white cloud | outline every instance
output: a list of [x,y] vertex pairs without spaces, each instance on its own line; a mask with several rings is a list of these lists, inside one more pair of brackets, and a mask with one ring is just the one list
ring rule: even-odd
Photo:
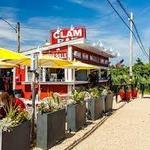
[[95,10],[96,11],[103,14],[106,14],[111,12],[111,9],[108,9],[108,6],[106,2],[101,0],[102,1],[92,0],[67,0],[73,3],[75,3],[81,5],[83,7]]
[[81,4],[86,0],[68,0],[71,2],[79,4]]
[[[94,18],[90,18],[90,21],[85,19],[73,18],[64,18],[52,16],[42,17],[38,16],[30,18],[25,22],[21,22],[21,49],[24,50],[32,48],[42,44],[50,37],[49,33],[50,29],[57,28],[58,26],[63,27],[70,27],[71,24],[75,25],[73,26],[80,25],[85,25],[87,29],[87,38],[91,41],[96,41],[101,40],[104,45],[107,48],[111,48],[111,46],[114,50],[119,52],[121,56],[115,60],[124,58],[126,59],[126,63],[128,63],[129,53],[129,32],[117,17],[116,17],[113,12],[112,15],[108,15],[104,17],[99,16],[99,17]],[[16,47],[16,34],[5,22],[1,21],[0,22],[0,46],[2,46],[6,48],[14,49],[15,51]],[[76,2],[76,3],[84,6],[85,7],[99,11],[99,14],[104,13],[108,14],[107,7],[103,7],[103,5],[98,4],[91,1],[87,1],[85,2],[81,0],[69,0]],[[15,26],[17,21],[15,16],[16,16],[15,12],[19,11],[12,8],[13,9],[9,8],[8,9],[8,14],[11,14],[11,9],[12,11],[12,15],[10,18],[6,18],[9,22]],[[148,47],[149,46],[149,42],[150,28],[149,27],[143,29],[143,33],[144,41]],[[141,51],[139,50],[138,46],[134,44],[134,56],[139,57],[143,55]],[[0,13],[3,12],[3,15],[6,16],[7,12],[7,11],[5,12],[3,7],[3,11],[0,10]],[[109,9],[109,12],[113,10]],[[144,55],[143,58],[145,58]]]
[[16,18],[16,13],[20,11],[16,8],[8,7],[0,7],[0,16],[4,18],[8,18],[6,19],[11,18]]
[[145,15],[146,14],[147,16],[148,12],[150,15],[150,6],[149,6],[145,8],[140,11],[140,15]]
[[[0,38],[3,38],[7,40],[12,40],[13,41],[16,39],[14,38],[16,34],[14,29],[13,29],[8,25],[7,24],[7,23],[2,20],[0,20]],[[15,23],[13,22],[9,20],[8,20],[10,24],[14,25],[13,24]]]
[[64,8],[58,5],[54,5],[50,7],[56,10],[58,10],[58,11],[63,9]]

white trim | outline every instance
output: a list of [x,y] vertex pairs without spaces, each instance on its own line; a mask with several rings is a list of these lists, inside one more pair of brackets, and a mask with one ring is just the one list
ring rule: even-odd
[[81,38],[79,39],[73,40],[61,43],[57,44],[50,45],[48,46],[44,46],[39,48],[35,48],[27,51],[22,52],[23,54],[28,55],[32,54],[32,53],[44,51],[56,48],[68,45],[72,45],[77,44],[85,43],[85,38]]
[[42,76],[42,81],[45,82],[46,82],[46,68],[42,68],[42,73],[43,71]]
[[49,50],[60,47],[66,46],[73,45],[80,48],[85,49],[87,51],[89,51],[97,54],[100,55],[108,57],[115,57],[115,55],[110,51],[102,51],[104,50],[100,47],[92,46],[92,44],[88,42],[87,42],[85,38],[79,38],[81,39],[77,39],[61,43],[51,45],[47,46],[43,46],[43,47],[36,48],[22,52],[23,54],[28,55],[32,54],[36,52],[42,53],[40,52],[44,51]]
[[[70,82],[72,82],[73,79],[72,74],[72,69],[65,69],[65,81]],[[67,59],[71,61],[72,59],[72,46],[70,45],[68,45],[67,54]]]
[[26,66],[25,69],[25,81],[29,81],[28,78],[28,66]]

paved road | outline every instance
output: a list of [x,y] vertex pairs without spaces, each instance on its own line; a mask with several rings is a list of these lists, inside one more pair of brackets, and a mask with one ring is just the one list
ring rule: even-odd
[[119,110],[113,115],[101,126],[92,134],[90,136],[75,147],[74,150],[150,150],[150,97],[148,98],[134,100],[131,102],[126,104],[123,108]]

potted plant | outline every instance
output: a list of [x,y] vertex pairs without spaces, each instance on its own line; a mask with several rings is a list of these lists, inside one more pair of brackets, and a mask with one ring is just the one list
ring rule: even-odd
[[137,98],[138,92],[138,87],[137,89],[139,77],[140,76],[136,75],[134,76],[130,79],[131,89],[131,98],[133,99]]
[[138,90],[135,86],[132,90],[132,97],[133,99],[137,98],[138,94]]
[[30,150],[30,129],[31,125],[30,120],[31,119],[29,113],[25,110],[21,109],[11,106],[7,108],[7,112],[6,115],[0,122],[0,149],[3,150]]
[[100,94],[101,94],[98,88],[94,87],[96,88],[93,88],[89,89],[88,93],[87,94],[89,98],[87,100],[88,107],[87,108],[87,115],[88,119],[95,120],[101,117],[102,115],[102,110],[103,112],[102,105],[102,100],[100,98]]
[[67,105],[67,129],[70,131],[77,131],[82,127],[85,125],[86,121],[86,104],[84,100],[85,96],[85,92],[81,91],[78,91],[74,90],[71,96],[71,103]]
[[125,94],[126,96],[124,87],[123,85],[119,91],[119,95],[121,99],[121,100],[125,100],[126,98]]
[[58,94],[54,93],[53,92],[52,97],[46,98],[48,99],[42,102],[38,105],[37,125],[37,147],[41,148],[45,150],[49,149],[50,148],[58,141],[59,141],[65,137],[65,111],[64,106]]

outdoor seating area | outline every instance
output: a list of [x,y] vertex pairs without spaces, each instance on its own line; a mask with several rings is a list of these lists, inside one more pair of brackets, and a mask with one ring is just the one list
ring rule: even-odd
[[[88,85],[76,86],[75,82],[82,82],[80,81],[73,82],[71,91],[65,94],[49,91],[48,95],[41,99],[40,94],[41,91],[35,85],[41,86],[42,81],[38,82],[37,74],[36,70],[42,66],[48,67],[63,68],[75,68],[84,70],[97,69],[98,67],[94,65],[87,64],[77,61],[70,61],[52,57],[44,56],[40,56],[39,59],[33,61],[32,58],[20,54],[21,56],[17,53],[2,49],[5,55],[0,58],[2,63],[1,67],[2,69],[11,68],[15,68],[20,65],[32,66],[31,72],[33,77],[31,81],[32,91],[32,99],[27,99],[22,96],[22,90],[18,89],[12,90],[12,86],[7,86],[7,83],[5,83],[4,88],[1,90],[0,99],[2,106],[0,111],[5,113],[1,113],[1,120],[0,125],[2,132],[1,143],[3,143],[2,150],[6,150],[12,148],[18,150],[23,149],[22,146],[27,150],[34,146],[38,147],[42,149],[48,149],[54,146],[59,141],[65,140],[66,133],[71,132],[75,133],[87,126],[88,120],[94,121],[108,114],[109,115],[111,114],[113,102],[113,97],[118,94],[122,100],[128,101],[132,98],[137,98],[137,91],[133,91],[129,93],[126,88],[127,84],[119,86],[113,85],[114,87],[107,85],[98,84],[97,78],[97,72],[93,77]],[[16,146],[15,142],[13,139],[14,135],[19,139],[21,144]],[[5,143],[5,136],[10,138],[10,144]],[[20,130],[25,130],[26,132],[24,135],[20,134]],[[13,55],[12,59],[8,59]],[[110,89],[114,90],[114,94]],[[72,73],[75,75],[75,72]],[[3,82],[0,83],[3,85]],[[133,87],[132,85],[129,86]],[[124,92],[123,87],[125,90]]]
[[[0,111],[1,115],[0,128],[2,132],[1,140],[2,146],[1,150],[8,150],[12,148],[16,150],[24,149],[27,150],[32,147],[36,146],[43,149],[48,149],[55,145],[59,141],[63,139],[64,141],[66,132],[78,132],[80,129],[85,127],[87,120],[94,120],[98,119],[107,113],[112,111],[113,93],[105,87],[101,87],[91,84],[88,91],[83,85],[82,88],[76,86],[75,81],[73,84],[73,89],[67,94],[61,94],[54,92],[49,92],[49,96],[40,99],[38,90],[35,85],[40,83],[38,82],[36,69],[43,67],[49,67],[73,69],[77,68],[78,70],[82,69],[83,70],[98,69],[98,67],[94,65],[87,64],[77,61],[70,61],[52,57],[46,56],[39,57],[36,61],[31,58],[24,55],[20,54],[4,49],[0,49],[2,51],[3,55],[0,56],[1,62],[1,69],[8,69],[15,68],[22,66],[32,66],[31,72],[33,77],[31,81],[32,91],[32,99],[26,99],[22,97],[22,89],[17,89],[13,90],[13,85],[7,86],[10,81],[14,81],[13,79],[9,79],[9,81],[4,84],[4,80],[2,77],[1,84],[0,98],[1,106]],[[20,144],[16,146],[16,140],[13,139],[15,135],[15,139],[20,139]],[[5,137],[9,138],[9,146],[5,141]],[[4,75],[6,70],[3,70]],[[86,89],[83,91],[83,87]],[[20,134],[23,133],[25,132],[25,134]]]

